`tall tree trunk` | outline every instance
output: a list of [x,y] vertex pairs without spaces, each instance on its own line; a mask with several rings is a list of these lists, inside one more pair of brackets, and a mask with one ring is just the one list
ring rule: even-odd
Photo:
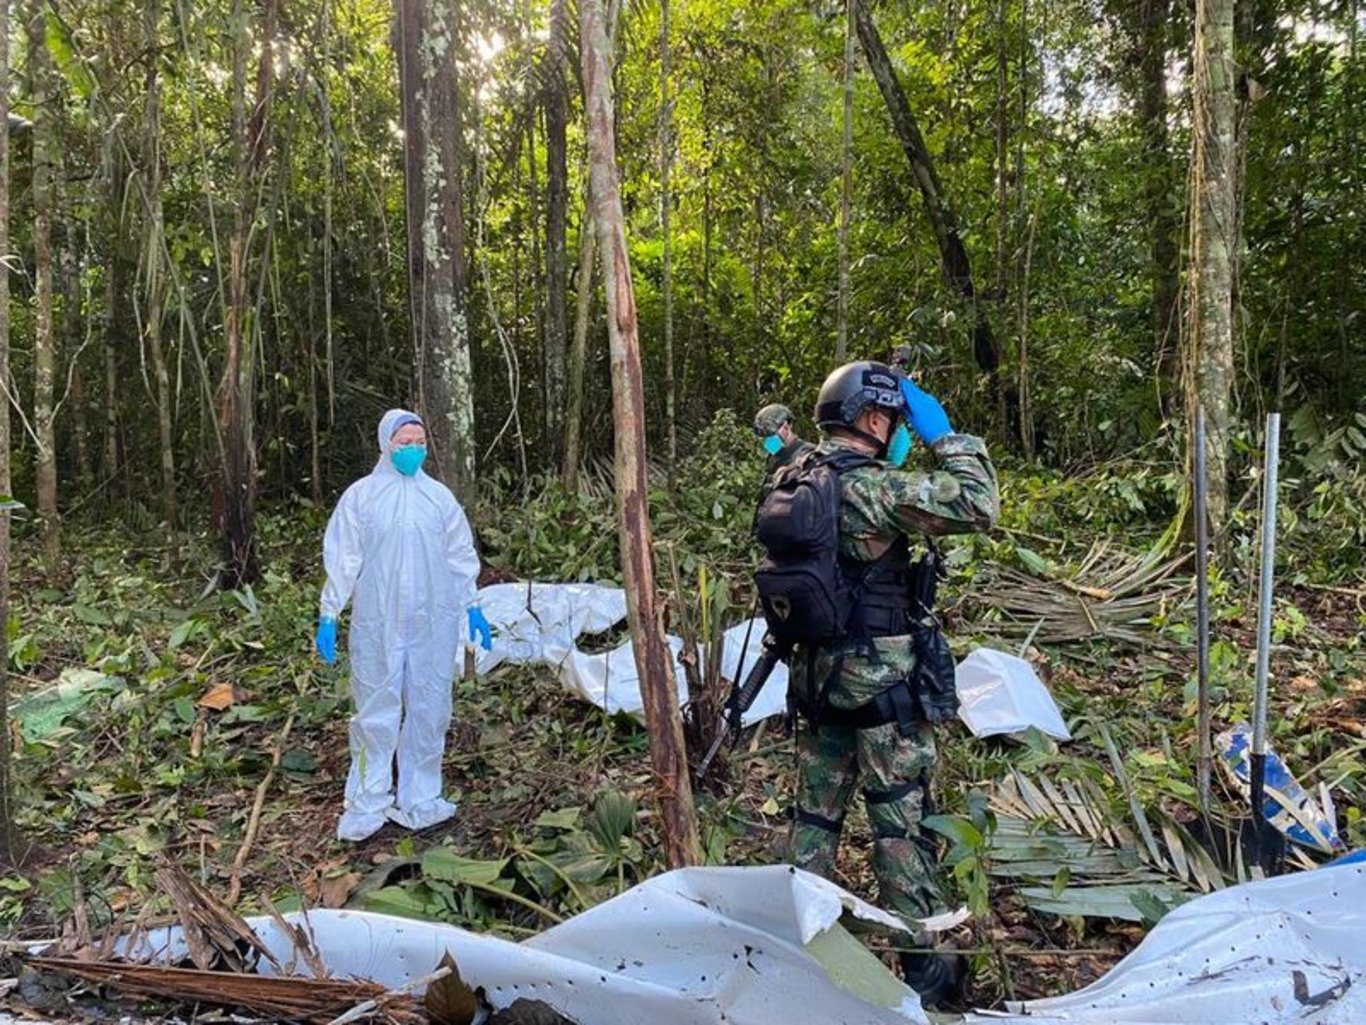
[[[9,260],[0,262],[0,623],[7,627],[9,611],[10,497],[11,488],[10,457],[10,405],[9,318]],[[0,123],[7,127],[0,135],[0,253],[9,253],[9,112],[11,0],[0,0]],[[6,629],[3,653],[0,657],[0,859],[13,864],[16,860],[16,839],[13,834],[10,795],[11,734],[9,726],[8,635]]]
[[671,61],[669,0],[660,0],[661,21],[660,34],[660,124],[659,128],[661,229],[663,242],[662,293],[664,313],[665,409],[669,487],[674,488],[677,457],[676,388],[674,346],[674,301],[672,281],[671,176],[673,161],[673,112],[670,91]]
[[1140,105],[1145,171],[1144,196],[1149,234],[1150,274],[1153,299],[1152,319],[1154,362],[1166,407],[1177,394],[1176,386],[1179,380],[1178,317],[1179,308],[1178,221],[1172,194],[1173,180],[1167,121],[1167,82],[1166,75],[1167,29],[1171,14],[1171,0],[1141,0],[1139,8],[1141,91]]
[[147,66],[145,77],[144,174],[147,185],[147,227],[145,248],[146,343],[152,366],[156,396],[161,478],[161,517],[168,531],[176,530],[177,507],[171,399],[168,368],[165,359],[162,334],[166,292],[166,281],[162,258],[164,223],[161,187],[160,116],[160,84],[157,53],[159,0],[146,0],[144,8],[144,32]]
[[[84,220],[84,231],[78,232],[74,216],[76,202],[64,203],[63,215],[65,244],[61,248],[62,300],[65,348],[69,352],[67,374],[71,412],[71,434],[76,452],[77,479],[81,494],[89,493],[93,486],[93,468],[89,447],[87,399],[82,362],[84,348],[81,333],[86,324],[82,311],[82,292],[89,260],[90,236],[88,219]],[[78,258],[76,241],[79,233],[81,240]]]
[[1232,273],[1236,223],[1233,28],[1234,0],[1197,0],[1193,62],[1192,197],[1191,256],[1187,374],[1187,420],[1192,423],[1197,404],[1204,406],[1207,426],[1208,507],[1211,530],[1218,532],[1226,517],[1233,372]]
[[[224,367],[218,390],[218,424],[224,447],[218,506],[223,540],[224,585],[232,589],[254,581],[259,573],[254,538],[254,520],[256,455],[254,441],[254,365],[260,322],[260,308],[253,309],[248,285],[252,264],[252,230],[271,143],[270,109],[273,93],[274,69],[274,42],[279,0],[262,0],[260,22],[261,54],[257,70],[253,108],[249,116],[246,107],[247,52],[250,46],[243,0],[236,0],[234,7],[238,36],[234,42],[233,91],[233,131],[237,152],[237,198],[233,228],[229,240]],[[261,260],[269,259],[269,250],[263,250]]]
[[107,158],[111,162],[109,172],[109,221],[111,233],[106,280],[104,320],[101,331],[102,337],[104,389],[104,422],[101,473],[107,493],[112,494],[119,489],[118,473],[120,468],[118,422],[118,345],[117,332],[119,325],[116,315],[121,287],[122,259],[119,234],[116,229],[121,203],[119,198],[122,176],[112,151]]
[[576,280],[576,312],[572,348],[569,361],[568,406],[563,471],[564,488],[571,494],[577,492],[579,471],[582,458],[582,429],[585,369],[592,304],[595,288],[594,278],[597,246],[588,185],[585,180],[583,212],[580,229],[578,265]]
[[545,89],[547,183],[546,188],[545,299],[544,324],[545,434],[548,442],[546,455],[552,466],[560,466],[564,448],[567,332],[567,215],[568,201],[567,146],[568,89],[565,71],[565,56],[568,45],[569,21],[566,0],[553,0],[551,11],[548,78]]
[[858,34],[867,61],[885,101],[896,134],[910,165],[923,199],[925,210],[939,248],[944,281],[974,310],[973,351],[977,366],[994,377],[1001,362],[1001,347],[993,331],[984,305],[977,300],[968,256],[960,236],[955,212],[948,201],[933,162],[864,0],[848,0],[855,12]]
[[602,257],[612,366],[617,513],[630,628],[651,742],[651,758],[661,807],[666,860],[671,868],[699,863],[700,849],[671,652],[664,638],[655,587],[646,474],[643,389],[636,314],[617,171],[608,43],[599,0],[580,0],[583,70],[594,214]]
[[30,94],[34,105],[32,190],[34,215],[35,334],[34,339],[34,419],[37,505],[42,534],[47,574],[55,573],[60,555],[59,527],[58,523],[55,433],[53,419],[55,344],[53,305],[52,213],[54,199],[52,168],[56,143],[54,130],[57,102],[54,74],[46,42],[46,3],[34,0],[29,15]]
[[73,435],[76,448],[77,474],[81,492],[89,493],[94,486],[94,468],[89,445],[89,428],[88,407],[89,397],[83,368],[78,360],[71,368],[71,397],[73,424]]
[[842,106],[841,195],[838,235],[838,281],[835,362],[842,365],[847,359],[848,345],[848,322],[850,281],[849,240],[852,200],[854,68],[856,40],[856,31],[853,0],[846,0]]
[[714,158],[712,126],[709,119],[710,109],[710,83],[707,66],[704,61],[700,85],[700,112],[703,136],[702,181],[703,203],[703,239],[701,301],[700,305],[702,333],[701,356],[701,390],[705,395],[713,385],[711,360],[712,342],[712,308],[711,301],[713,269],[713,242],[714,226],[712,180],[711,173]]
[[418,406],[434,445],[435,470],[468,507],[475,499],[475,434],[469,318],[469,289],[464,212],[463,134],[457,59],[460,50],[454,0],[397,0],[396,37],[403,125],[410,305],[418,384]]

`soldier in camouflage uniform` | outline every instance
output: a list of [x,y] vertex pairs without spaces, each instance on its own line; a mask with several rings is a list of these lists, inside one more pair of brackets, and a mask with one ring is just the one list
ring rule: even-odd
[[[882,903],[911,919],[943,910],[934,843],[918,826],[930,807],[929,788],[936,755],[933,727],[921,715],[888,717],[875,713],[899,696],[911,703],[916,660],[911,637],[909,605],[898,607],[912,557],[912,538],[988,530],[999,512],[996,472],[979,437],[953,433],[939,402],[881,363],[860,362],[833,371],[820,391],[816,418],[824,437],[815,451],[817,456],[850,450],[882,460],[906,419],[938,463],[932,472],[896,468],[881,460],[841,472],[840,559],[848,572],[874,571],[863,601],[864,635],[831,648],[795,649],[790,659],[793,700],[812,728],[799,731],[797,789],[792,858],[796,865],[830,878],[847,805],[860,785],[874,835],[874,867]],[[928,1004],[954,998],[961,983],[962,961],[954,955],[908,954],[902,958],[903,975]],[[900,459],[904,459],[907,438],[901,437]]]
[[796,461],[801,456],[815,447],[799,437],[792,426],[794,418],[790,410],[784,405],[774,403],[762,407],[757,413],[753,422],[754,433],[763,440],[768,457],[766,469],[766,480],[771,478],[777,470]]

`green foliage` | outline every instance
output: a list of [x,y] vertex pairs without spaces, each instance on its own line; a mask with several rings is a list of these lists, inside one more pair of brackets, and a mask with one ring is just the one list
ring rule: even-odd
[[[620,574],[615,503],[606,485],[587,486],[576,495],[567,494],[557,479],[538,477],[524,483],[508,473],[495,472],[478,522],[486,560],[523,578],[617,582]],[[751,432],[741,426],[734,411],[720,410],[711,424],[699,433],[678,470],[679,487],[671,493],[658,482],[650,491],[651,515],[656,544],[676,547],[681,571],[691,578],[705,562],[733,574],[746,572],[753,557],[749,531],[762,473],[763,454]]]

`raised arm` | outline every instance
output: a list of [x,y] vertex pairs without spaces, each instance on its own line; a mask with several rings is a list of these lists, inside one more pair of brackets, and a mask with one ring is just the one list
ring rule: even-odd
[[999,493],[996,472],[981,439],[970,435],[945,434],[929,446],[939,465],[934,471],[888,470],[880,474],[856,475],[845,486],[845,500],[870,522],[890,531],[936,535],[987,531],[999,515]]

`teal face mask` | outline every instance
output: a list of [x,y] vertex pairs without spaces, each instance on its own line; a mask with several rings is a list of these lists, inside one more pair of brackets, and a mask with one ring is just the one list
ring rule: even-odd
[[912,445],[912,437],[905,423],[899,423],[887,444],[886,461],[893,467],[900,468],[905,462],[910,452]]
[[409,445],[394,450],[391,454],[391,460],[400,474],[411,477],[416,474],[424,462],[427,452],[426,446],[421,445]]
[[780,436],[776,434],[767,435],[763,440],[763,446],[766,452],[770,455],[777,455],[783,447],[783,442]]

